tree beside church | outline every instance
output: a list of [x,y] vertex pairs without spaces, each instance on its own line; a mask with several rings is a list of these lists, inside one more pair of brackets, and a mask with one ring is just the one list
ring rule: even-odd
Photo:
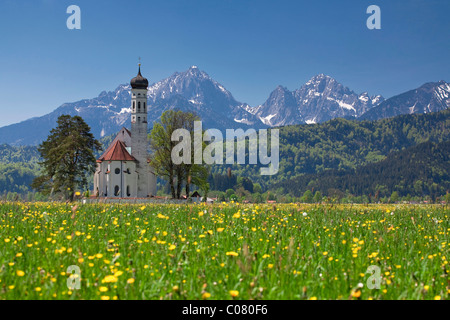
[[73,201],[76,189],[88,190],[88,176],[95,171],[96,160],[94,154],[95,151],[101,150],[101,145],[94,137],[90,130],[90,128],[80,116],[61,115],[57,121],[57,127],[52,129],[48,138],[39,145],[38,150],[44,162],[40,162],[43,168],[43,174],[35,179],[32,184],[33,188],[47,194],[62,193],[66,199]]

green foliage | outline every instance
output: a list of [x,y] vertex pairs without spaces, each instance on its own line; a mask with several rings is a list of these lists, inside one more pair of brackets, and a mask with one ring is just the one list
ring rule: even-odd
[[320,191],[316,191],[314,195],[313,200],[316,204],[317,203],[321,202],[323,198],[321,193]]
[[[159,176],[164,178],[169,182],[171,194],[173,198],[180,198],[182,185],[184,182],[186,190],[186,195],[189,196],[191,183],[199,187],[205,195],[205,199],[210,187],[208,182],[209,168],[205,165],[194,163],[194,151],[197,146],[194,145],[194,122],[201,119],[193,113],[174,110],[167,110],[161,116],[161,122],[155,122],[153,128],[150,134],[150,144],[153,152],[151,160],[151,165]],[[186,147],[190,147],[191,154],[184,154],[187,150],[183,149],[180,156],[188,157],[189,161],[178,164],[173,162],[172,156],[172,152],[177,145],[182,143],[180,142],[172,141],[172,135],[176,129],[185,129],[190,135],[190,142],[186,142]],[[200,146],[203,150],[204,145]]]
[[15,147],[4,144],[5,145],[0,145],[0,194],[9,192],[22,194],[23,195],[31,191],[31,184],[34,178],[40,174],[40,167],[38,162],[41,161],[39,153],[36,147],[24,146],[19,146]]
[[7,192],[18,192],[16,193],[24,194],[32,190],[30,185],[39,172],[37,165],[25,163],[12,163],[8,164],[0,163],[0,193]]
[[[349,170],[385,159],[388,154],[408,148],[427,141],[436,142],[442,142],[450,139],[450,109],[441,112],[422,114],[404,115],[376,121],[363,121],[339,119],[335,119],[321,124],[288,126],[280,128],[280,170],[275,176],[261,176],[259,171],[260,165],[232,165],[233,175],[249,177],[252,181],[261,185],[264,191],[277,183],[306,174],[318,174],[330,169]],[[228,168],[222,165],[213,165],[211,173],[225,175]]]
[[36,147],[30,146],[10,146],[6,144],[2,144],[4,145],[0,145],[0,163],[4,164],[17,163],[26,163],[30,165],[37,165],[40,160],[40,155]]
[[354,195],[368,195],[368,202],[377,201],[383,197],[391,197],[391,201],[397,201],[399,196],[416,196],[420,197],[429,196],[434,200],[439,196],[444,195],[450,188],[450,174],[449,170],[450,154],[450,140],[438,144],[430,142],[422,143],[416,146],[391,154],[383,161],[348,170],[331,170],[318,174],[308,174],[276,184],[273,188],[281,187],[287,193],[298,196],[305,190],[312,188],[330,196],[340,199],[344,197],[346,193]]
[[391,201],[395,203],[396,202],[399,200],[399,195],[397,191],[393,191],[395,192],[392,192],[390,199]]
[[[238,190],[238,177],[245,177],[253,181],[253,192],[261,194],[265,202],[268,198],[267,191],[271,191],[273,197],[288,192],[298,200],[306,190],[320,191],[323,195],[337,199],[349,199],[363,201],[360,195],[366,194],[368,202],[388,200],[393,191],[397,191],[400,197],[437,197],[446,193],[445,166],[433,165],[433,169],[424,171],[417,166],[415,170],[425,172],[423,176],[411,179],[414,173],[405,168],[401,171],[407,178],[398,180],[394,179],[395,173],[391,171],[391,177],[386,176],[389,185],[382,179],[377,179],[374,173],[375,182],[365,187],[372,177],[367,176],[363,179],[355,175],[351,180],[348,176],[340,183],[341,176],[351,175],[352,171],[370,164],[379,163],[392,153],[408,149],[426,141],[442,142],[450,139],[450,109],[435,113],[407,115],[376,121],[360,121],[337,119],[322,124],[289,126],[280,128],[280,172],[273,176],[260,176],[259,165],[213,165],[208,180],[211,190],[225,191],[229,189]],[[0,192],[11,191],[23,194],[31,190],[29,183],[31,173],[35,176],[41,175],[38,163],[41,159],[36,147],[13,147],[6,145],[0,145],[0,162],[3,166],[0,175]],[[100,142],[107,147],[115,136],[104,137]],[[286,185],[292,178],[297,182],[292,185]],[[171,193],[169,183],[164,193]],[[170,153],[168,158],[162,156],[161,161],[170,160]],[[161,188],[165,188],[165,181],[160,181]],[[160,175],[167,181],[171,179]],[[162,137],[167,141],[171,137]],[[430,180],[430,174],[436,177]],[[304,182],[298,183],[303,178]],[[329,179],[324,177],[330,175]]]
[[208,180],[212,190],[226,191],[226,190],[235,188],[237,184],[237,178],[235,175],[231,174],[230,176],[226,174],[223,175],[218,173],[213,174],[209,175]]
[[102,147],[90,131],[90,128],[80,116],[61,115],[57,121],[57,127],[51,130],[50,134],[47,139],[39,145],[38,149],[43,160],[41,163],[44,172],[33,181],[32,187],[45,193],[60,192],[65,195],[67,199],[73,200],[74,194],[76,188],[87,189],[88,182],[87,175],[95,171],[96,159],[94,155],[94,151],[98,150]]
[[[231,300],[230,290],[237,290],[239,294],[234,300],[264,304],[264,300],[351,299],[372,300],[432,300],[437,296],[448,301],[450,297],[447,277],[450,272],[447,247],[450,210],[448,206],[432,205],[280,205],[215,204],[211,205],[162,205],[78,204],[77,209],[62,203],[7,203],[0,203],[1,224],[0,287],[0,300],[98,300],[103,299],[138,300],[201,300],[207,291],[211,300]],[[67,270],[73,264],[81,269],[80,290],[69,290],[67,285],[70,278]],[[365,287],[372,275],[366,271],[371,264],[379,267],[381,275],[380,290]]]
[[301,199],[302,202],[307,203],[311,203],[313,199],[313,195],[311,191],[310,190],[306,190],[304,193],[302,198]]

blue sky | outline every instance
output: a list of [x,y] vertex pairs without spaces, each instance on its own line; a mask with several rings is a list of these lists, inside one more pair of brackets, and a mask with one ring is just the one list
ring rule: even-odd
[[[130,80],[136,73],[138,57],[142,57],[143,73],[152,83],[195,65],[226,87],[237,100],[255,106],[264,102],[275,87],[281,84],[291,90],[298,88],[314,75],[321,73],[328,74],[358,93],[366,91],[388,97],[417,87],[426,82],[443,80],[450,81],[450,0],[370,0],[316,1],[282,0],[167,0],[155,1],[133,0],[123,1],[89,0],[0,0],[0,127],[50,112],[63,103],[97,96],[103,90],[109,91]],[[382,30],[368,30],[366,8],[373,3],[381,8]],[[81,30],[67,30],[67,7],[73,3],[81,8]]]

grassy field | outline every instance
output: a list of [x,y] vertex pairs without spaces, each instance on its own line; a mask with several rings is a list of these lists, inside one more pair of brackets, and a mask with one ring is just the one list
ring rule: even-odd
[[[0,203],[0,299],[264,299],[448,299],[450,291],[449,271],[449,208],[436,205],[334,205],[279,204],[275,205],[244,205],[232,203],[211,205],[75,205],[40,203]],[[371,274],[366,272],[370,265],[379,266],[381,273],[381,289],[368,289],[367,282]],[[80,278],[69,277],[68,266],[77,266],[81,272]],[[81,289],[68,289],[67,283],[72,284],[81,279]]]

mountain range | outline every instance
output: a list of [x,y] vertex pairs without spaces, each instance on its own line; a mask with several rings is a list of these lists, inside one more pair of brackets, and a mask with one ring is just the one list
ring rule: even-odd
[[[393,97],[387,100],[380,95],[370,95],[366,92],[360,94],[356,93],[329,76],[322,74],[315,76],[297,90],[291,91],[282,86],[278,86],[264,103],[256,107],[237,101],[227,89],[195,65],[184,72],[176,72],[172,76],[148,86],[148,120],[150,128],[153,122],[158,120],[164,111],[176,108],[182,110],[196,112],[202,119],[204,128],[215,128],[222,130],[229,128],[263,128],[288,125],[321,123],[336,118],[375,120],[402,114],[425,113],[447,109],[450,105],[450,85],[444,81],[425,84],[421,87]],[[114,91],[103,91],[97,97],[64,104],[49,114],[0,128],[0,143],[15,145],[36,145],[45,140],[51,129],[55,127],[57,118],[62,114],[79,115],[85,119],[97,139],[118,132],[122,126],[130,127],[130,118],[131,88],[129,84],[118,85]]]

